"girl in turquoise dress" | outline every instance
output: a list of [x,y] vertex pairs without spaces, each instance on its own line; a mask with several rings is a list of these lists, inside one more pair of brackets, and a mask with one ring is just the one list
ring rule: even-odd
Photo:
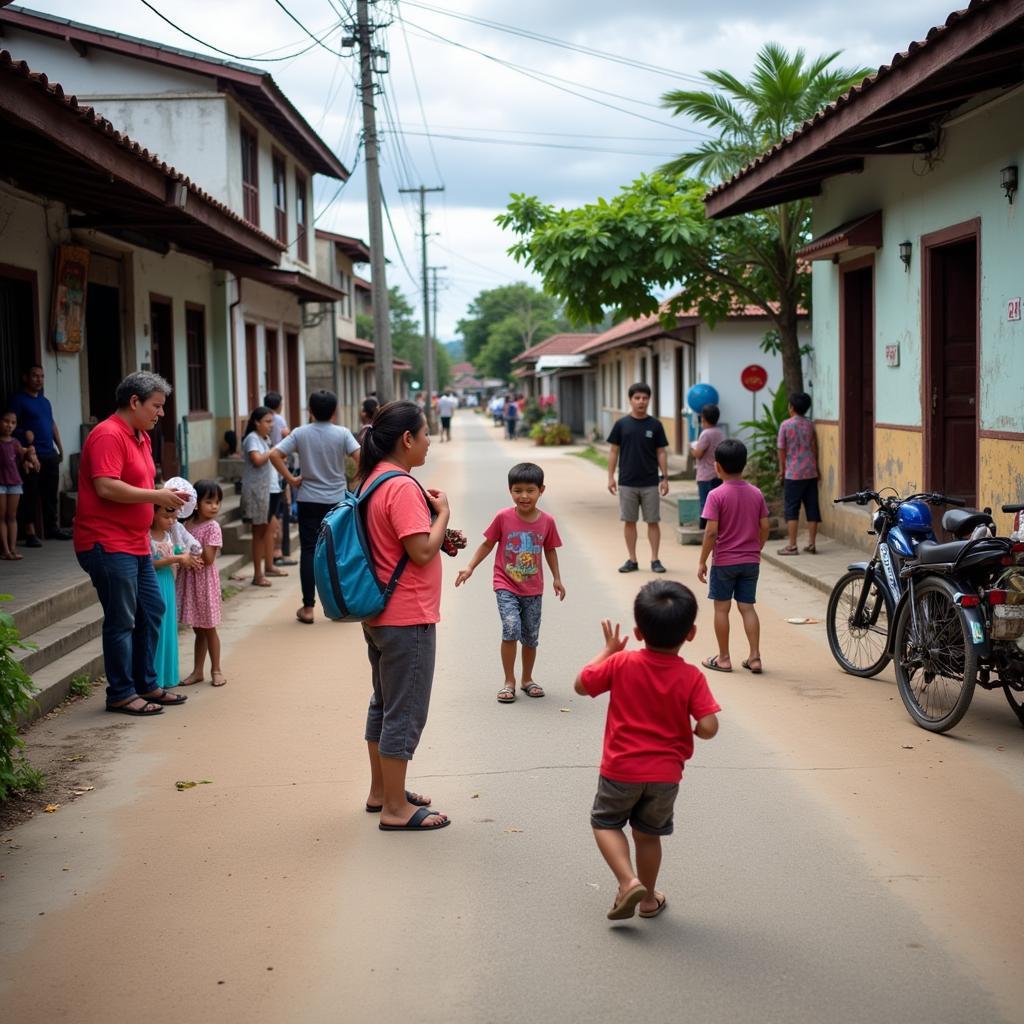
[[150,534],[152,555],[158,583],[165,605],[165,610],[154,655],[154,663],[158,685],[166,690],[179,685],[179,669],[175,582],[175,576],[178,571],[188,571],[195,566],[195,557],[188,534],[181,528],[176,516],[176,510],[155,505]]

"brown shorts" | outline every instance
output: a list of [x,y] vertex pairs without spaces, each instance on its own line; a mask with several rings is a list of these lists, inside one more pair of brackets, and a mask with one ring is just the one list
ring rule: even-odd
[[601,775],[591,814],[591,827],[598,829],[622,829],[628,822],[635,831],[659,836],[672,834],[674,805],[679,789],[679,784],[658,782],[638,783],[622,782],[609,779]]

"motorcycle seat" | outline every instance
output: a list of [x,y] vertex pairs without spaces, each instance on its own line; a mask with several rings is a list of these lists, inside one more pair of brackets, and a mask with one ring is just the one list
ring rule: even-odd
[[963,536],[980,526],[994,526],[994,521],[990,515],[976,510],[954,508],[948,510],[943,514],[942,521],[943,529],[959,537]]
[[952,563],[970,541],[964,540],[941,544],[930,541],[922,541],[917,547],[915,553],[916,559],[919,564],[935,564]]

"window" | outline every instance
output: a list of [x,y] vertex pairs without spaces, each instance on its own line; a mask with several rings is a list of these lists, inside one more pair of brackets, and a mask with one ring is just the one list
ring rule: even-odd
[[243,214],[246,220],[255,226],[259,226],[258,147],[256,133],[243,124],[240,129],[242,166],[243,196]]
[[206,364],[205,311],[203,307],[187,305],[185,315],[186,344],[187,348],[187,373],[189,400],[189,411],[209,411]]
[[275,236],[280,243],[287,245],[288,240],[287,192],[286,185],[286,165],[284,157],[280,153],[274,152],[272,158],[273,192],[275,227]]
[[297,171],[295,177],[296,203],[296,215],[297,259],[302,262],[308,262],[308,241],[307,237],[308,223],[307,190],[308,186],[306,177]]

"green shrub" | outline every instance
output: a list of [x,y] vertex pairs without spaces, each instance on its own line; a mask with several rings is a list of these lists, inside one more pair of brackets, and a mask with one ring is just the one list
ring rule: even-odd
[[543,421],[536,424],[531,428],[529,436],[540,446],[550,446],[571,444],[573,439],[571,430],[568,425],[555,421]]
[[[40,775],[26,763],[19,753],[25,744],[18,734],[18,717],[29,712],[35,703],[31,696],[35,689],[31,679],[14,656],[15,649],[30,649],[33,645],[22,642],[11,614],[0,611],[0,801],[5,799],[14,791],[31,787],[41,779]],[[9,595],[0,595],[0,600],[7,601],[11,599]]]
[[90,676],[84,672],[73,677],[69,685],[69,695],[75,697],[85,697],[90,695],[92,690],[92,684]]

